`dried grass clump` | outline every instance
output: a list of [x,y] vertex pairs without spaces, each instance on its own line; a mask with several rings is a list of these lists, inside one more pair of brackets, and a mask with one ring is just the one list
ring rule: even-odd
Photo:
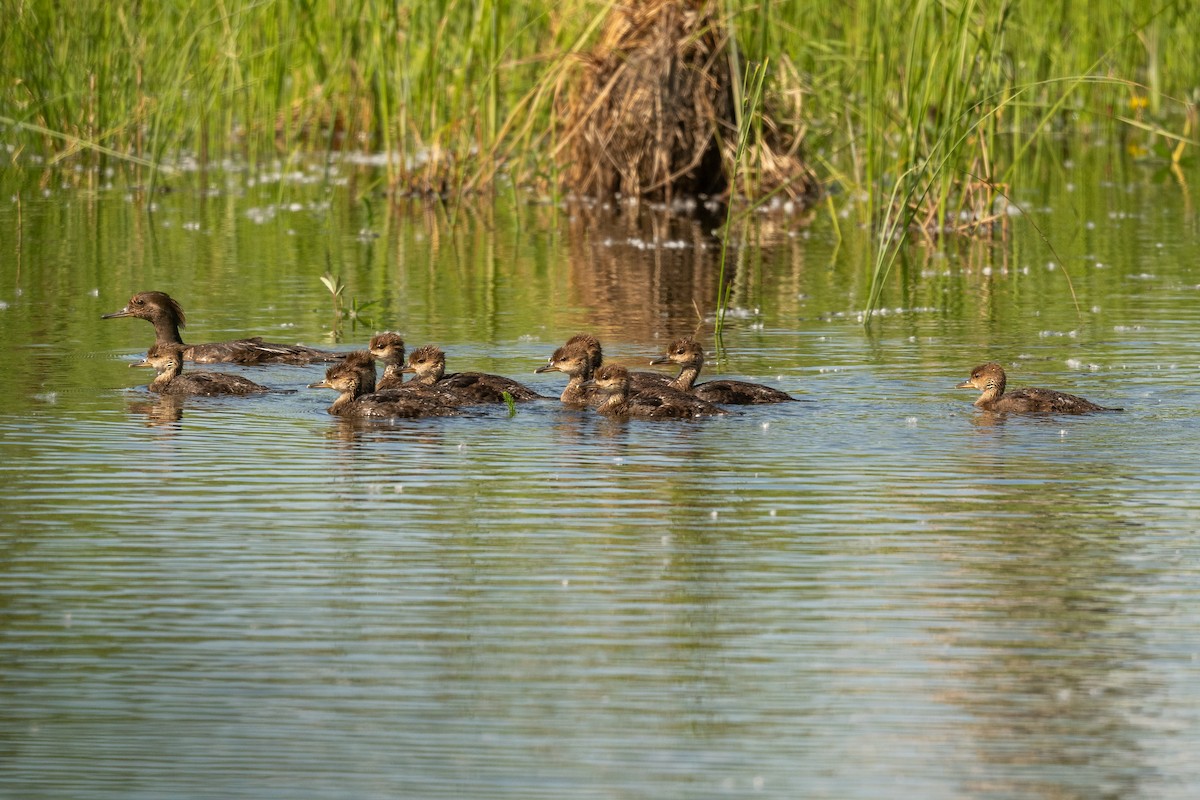
[[[564,181],[569,191],[586,196],[622,195],[653,200],[669,200],[676,195],[721,195],[729,189],[738,134],[732,75],[725,36],[712,4],[704,0],[635,0],[612,8],[596,47],[586,56],[577,81],[559,110],[564,136]],[[764,145],[751,152],[763,159],[753,172],[774,177],[789,172],[788,164],[776,164],[781,158],[803,169],[793,154],[777,154]]]
[[729,65],[716,18],[703,0],[633,0],[627,5],[614,5],[594,50],[584,57],[584,70],[563,114],[567,134],[569,159],[564,178],[572,191],[588,196],[621,195],[665,200],[675,193],[720,194],[728,184],[721,163],[719,137],[732,137],[736,131]]

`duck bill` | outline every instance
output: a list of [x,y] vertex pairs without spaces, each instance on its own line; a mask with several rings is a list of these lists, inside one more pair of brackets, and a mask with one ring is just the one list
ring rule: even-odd
[[970,380],[967,380],[955,385],[954,388],[959,389],[965,389],[976,388]]
[[541,366],[534,370],[535,374],[539,374],[552,371],[559,371],[559,368],[552,363],[548,363]]
[[127,306],[119,311],[103,315],[102,315],[101,319],[106,319],[126,317],[131,316],[133,311]]
[[650,365],[657,365],[666,364],[671,362],[670,356],[660,356],[650,361]]
[[151,367],[153,366],[148,360],[144,359],[141,361],[129,364],[129,368],[138,368]]
[[325,379],[320,381],[308,384],[307,388],[333,388]]

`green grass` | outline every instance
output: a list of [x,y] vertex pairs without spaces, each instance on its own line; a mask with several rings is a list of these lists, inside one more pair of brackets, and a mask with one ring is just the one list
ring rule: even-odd
[[[557,192],[555,104],[600,27],[609,3],[592,0],[432,0],[418,3],[240,0],[155,4],[0,0],[0,118],[19,165],[27,154],[103,167],[116,164],[147,184],[186,155],[205,163],[230,158],[260,164],[345,151],[387,154],[381,180],[397,191],[486,190],[504,184]],[[1200,84],[1200,47],[1191,0],[1035,3],[1012,0],[864,0],[850,5],[832,0],[720,0],[730,39],[740,120],[736,188],[751,197],[759,142],[770,123],[800,142],[820,177],[835,190],[827,205],[832,218],[843,212],[879,237],[867,264],[872,308],[906,241],[960,232],[1004,236],[1004,219],[989,219],[1021,159],[1040,158],[1046,144],[1065,132],[1105,138],[1136,135],[1147,153],[1171,159],[1186,158],[1197,137],[1190,123]]]
[[[594,34],[607,5],[587,0],[504,2],[497,0],[434,0],[422,3],[240,2],[149,4],[4,0],[6,24],[0,32],[0,116],[29,127],[16,135],[22,145],[62,159],[83,150],[100,159],[126,155],[168,164],[180,151],[211,159],[234,156],[252,159],[339,149],[393,153],[392,178],[412,180],[437,176],[482,184],[494,172],[479,157],[502,158],[507,171],[524,180],[550,174],[552,101],[560,81]],[[904,168],[935,158],[945,171],[983,161],[999,176],[1003,157],[1033,131],[1082,124],[1103,126],[1132,113],[1129,101],[1136,96],[1150,120],[1176,110],[1200,82],[1200,46],[1189,25],[1190,3],[1174,0],[1147,8],[1138,0],[1108,3],[953,2],[868,0],[848,7],[838,2],[724,0],[728,25],[737,33],[731,51],[741,74],[770,59],[767,95],[803,100],[786,124],[802,128],[811,144],[824,149],[828,174],[856,187],[882,180],[919,181]],[[1116,86],[1094,86],[1063,104],[1065,78],[1114,78]],[[937,159],[953,143],[961,158]],[[942,203],[951,202],[945,185],[934,189]]]

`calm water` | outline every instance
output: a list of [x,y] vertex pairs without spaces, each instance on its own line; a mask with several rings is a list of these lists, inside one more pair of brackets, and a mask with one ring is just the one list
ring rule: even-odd
[[[1016,196],[1054,245],[1017,219],[1008,244],[910,250],[888,286],[888,314],[867,329],[860,324],[871,242],[844,219],[840,246],[827,219],[765,219],[736,244],[735,313],[709,372],[769,381],[810,401],[693,423],[616,422],[542,403],[461,418],[353,426],[325,415],[331,394],[304,388],[322,369],[279,366],[243,372],[294,394],[166,404],[145,392],[146,373],[127,369],[152,339],[141,320],[99,320],[139,289],[166,289],[185,304],[192,342],[248,335],[352,349],[385,327],[446,348],[452,368],[500,371],[556,395],[563,377],[531,374],[558,344],[581,329],[600,334],[612,359],[640,367],[713,307],[717,282],[711,224],[529,203],[482,208],[390,209],[354,170],[231,172],[173,179],[171,192],[148,197],[88,172],[0,178],[0,472],[0,796],[28,798],[583,798],[656,797],[1191,798],[1200,793],[1200,389],[1200,223],[1188,185],[1104,150],[1034,175]],[[1008,365],[1011,385],[1048,385],[1128,410],[1080,418],[987,418],[953,385],[990,358]],[[370,322],[335,333],[329,297],[317,276],[338,273]]]

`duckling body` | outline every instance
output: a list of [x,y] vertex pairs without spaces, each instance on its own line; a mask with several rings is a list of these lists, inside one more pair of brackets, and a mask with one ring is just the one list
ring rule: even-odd
[[618,365],[606,365],[597,370],[591,383],[604,398],[596,409],[597,413],[617,417],[631,417],[655,419],[676,418],[690,418],[725,414],[723,410],[708,402],[666,386],[638,391],[632,389],[628,369]]
[[467,372],[445,374],[445,353],[432,344],[415,349],[409,356],[408,363],[402,372],[415,374],[410,383],[434,388],[451,393],[466,402],[483,404],[504,403],[506,392],[515,401],[525,401],[544,398],[532,389],[507,377],[485,373]]
[[681,370],[678,376],[670,382],[670,386],[679,391],[691,394],[708,402],[722,404],[765,404],[796,401],[796,399],[785,392],[762,384],[735,380],[718,380],[695,384],[704,363],[704,352],[702,346],[690,337],[682,337],[671,342],[667,349],[666,354],[653,360],[651,364],[675,363],[680,365]]
[[372,356],[385,366],[383,373],[377,381],[376,390],[382,391],[404,387],[403,369],[405,364],[405,344],[403,339],[399,334],[392,332],[384,332],[371,337],[368,348]]
[[360,351],[350,354],[340,363],[329,367],[323,380],[309,385],[309,388],[330,388],[339,392],[339,396],[327,410],[332,415],[357,418],[409,418],[429,416],[450,416],[458,413],[456,407],[446,402],[444,398],[417,390],[412,391],[398,390],[375,392],[376,375],[374,361],[369,352]]
[[186,346],[180,336],[179,329],[186,325],[186,317],[180,305],[166,293],[151,291],[134,294],[124,308],[114,313],[103,315],[103,319],[129,317],[145,319],[153,324],[156,334],[155,344],[149,349],[151,354],[164,345],[173,344],[183,345],[183,360],[201,363],[236,363],[246,365],[273,363],[303,364],[316,362],[341,360],[342,354],[310,348],[300,345],[289,345],[267,342],[258,337]]
[[130,365],[134,367],[152,367],[158,372],[149,385],[149,390],[163,395],[180,396],[241,396],[268,392],[268,388],[240,376],[223,373],[203,371],[182,372],[184,346],[176,344],[166,344],[156,348],[141,362]]
[[973,404],[984,411],[1000,413],[1046,413],[1079,414],[1103,411],[1120,411],[1120,408],[1106,408],[1078,396],[1041,388],[1024,388],[1006,393],[1006,373],[998,363],[990,362],[974,368],[969,379],[959,384],[954,388],[973,388],[983,392]]

